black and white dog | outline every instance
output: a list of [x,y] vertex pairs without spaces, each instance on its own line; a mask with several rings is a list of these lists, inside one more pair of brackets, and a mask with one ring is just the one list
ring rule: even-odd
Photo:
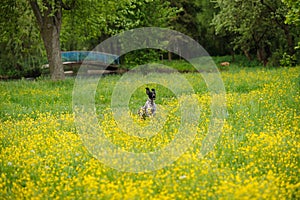
[[149,88],[146,88],[146,94],[148,95],[148,99],[143,107],[140,108],[138,112],[139,116],[143,118],[144,119],[146,118],[144,117],[154,116],[156,111],[156,105],[154,101],[156,97],[156,94],[155,89],[151,89],[151,92]]

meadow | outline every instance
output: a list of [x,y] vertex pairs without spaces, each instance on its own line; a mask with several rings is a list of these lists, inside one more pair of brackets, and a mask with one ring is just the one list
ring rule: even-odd
[[[53,82],[45,77],[34,81],[19,80],[0,82],[0,199],[300,199],[299,138],[300,106],[300,67],[271,69],[263,68],[233,68],[221,72],[226,91],[228,115],[223,128],[223,132],[213,150],[204,157],[199,157],[199,150],[208,128],[210,117],[210,95],[199,73],[184,73],[183,75],[192,85],[201,109],[201,114],[193,145],[177,160],[164,168],[153,171],[140,173],[124,172],[113,169],[93,157],[83,144],[74,123],[74,116],[72,108],[72,95],[74,78]],[[170,143],[175,136],[180,122],[180,115],[177,98],[170,90],[157,84],[148,85],[157,89],[157,98],[156,103],[166,109],[167,116],[161,132],[150,138],[140,138],[128,135],[118,128],[111,113],[110,106],[113,89],[121,75],[110,75],[102,78],[96,92],[95,99],[99,122],[110,141],[128,151],[142,152],[155,151]],[[152,120],[141,121],[134,113],[145,101],[144,86],[139,88],[132,94],[129,104],[133,120],[143,126]]]

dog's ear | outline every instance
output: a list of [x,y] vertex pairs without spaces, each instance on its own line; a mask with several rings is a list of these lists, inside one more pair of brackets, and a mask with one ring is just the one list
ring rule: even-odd
[[152,99],[155,100],[156,98],[156,93],[155,89],[151,89],[152,93],[151,91],[152,95]]
[[149,95],[150,94],[150,90],[147,86],[146,90],[146,94]]

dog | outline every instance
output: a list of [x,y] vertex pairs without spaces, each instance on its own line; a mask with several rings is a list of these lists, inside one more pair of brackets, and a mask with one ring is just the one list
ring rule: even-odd
[[148,94],[148,99],[143,107],[140,108],[138,112],[139,116],[144,119],[147,117],[151,117],[155,115],[156,109],[156,105],[154,101],[155,101],[156,97],[156,93],[155,89],[151,89],[151,92],[147,86],[146,91],[147,96]]

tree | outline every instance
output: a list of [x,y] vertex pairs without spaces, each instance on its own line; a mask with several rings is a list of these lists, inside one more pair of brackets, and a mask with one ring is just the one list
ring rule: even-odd
[[[300,26],[300,1],[290,0],[282,0],[289,9],[287,15],[286,13],[286,18],[285,22],[288,24],[292,24],[296,26]],[[297,48],[300,48],[300,42],[298,42],[298,44]]]
[[269,2],[266,0],[260,0],[260,2],[266,9],[270,15],[271,20],[276,23],[277,26],[284,32],[285,38],[287,42],[288,46],[288,52],[290,55],[294,55],[295,53],[295,40],[291,30],[293,27],[285,23],[286,19],[286,16],[288,12],[288,7],[284,5],[281,1],[275,1]]
[[300,1],[294,0],[282,0],[284,3],[289,9],[289,10],[286,16],[286,23],[291,24],[300,25]]
[[214,27],[210,24],[215,14],[219,11],[212,2],[205,0],[192,0],[194,1],[186,0],[169,0],[171,6],[176,7],[181,9],[181,11],[176,19],[172,25],[174,29],[187,35],[191,37],[201,44],[211,55],[223,55],[231,53],[232,48],[228,45],[227,40],[227,35],[216,35]]
[[169,3],[162,0],[112,0],[108,1],[100,0],[2,0],[0,3],[0,54],[0,74],[16,77],[21,77],[28,66],[41,66],[47,59],[49,64],[51,77],[54,80],[64,79],[64,73],[61,58],[61,50],[88,50],[92,49],[98,44],[110,36],[125,30],[145,26],[151,26],[168,27],[172,19],[176,17],[176,9],[170,8]]
[[218,34],[233,34],[234,36],[232,42],[236,49],[241,49],[250,60],[252,55],[256,52],[257,59],[266,65],[273,52],[277,51],[280,49],[286,49],[290,55],[294,54],[294,48],[295,42],[293,32],[293,27],[285,24],[285,15],[289,9],[286,6],[282,4],[281,0],[276,0],[271,2],[266,0],[250,0],[246,1],[238,0],[234,1],[226,0],[217,0],[215,5],[219,7],[220,11],[213,19],[213,23]]
[[[110,21],[111,25],[110,26],[112,31],[121,30],[127,30],[135,28],[144,27],[161,27],[168,28],[172,27],[172,23],[176,16],[179,11],[178,8],[171,7],[169,1],[159,0],[130,0],[130,1],[117,9],[117,14],[115,20]],[[126,64],[132,64],[130,65],[141,64],[154,60],[158,60],[163,53],[159,50],[145,49],[131,52],[127,54],[121,58]],[[149,42],[146,38],[145,43]]]
[[[63,50],[85,49],[89,50],[94,48],[104,40],[111,36],[119,33],[125,30],[128,30],[140,27],[147,27],[151,26],[162,27],[170,27],[172,20],[176,18],[178,8],[171,8],[169,2],[161,0],[135,0],[109,1],[105,2],[93,0],[95,1],[76,1],[75,9],[69,10],[64,10],[64,20],[62,26],[61,42]],[[140,51],[138,56],[137,52],[129,54],[123,57],[126,60],[136,64],[140,62],[135,62],[136,60],[143,61],[142,57],[152,57],[157,55],[157,53],[152,54],[153,52],[149,53],[150,50],[145,50],[145,52]],[[110,47],[117,51],[118,47]]]
[[32,23],[34,20],[34,16],[31,9],[28,8],[28,4],[27,0],[2,0],[0,3],[0,75],[11,78],[19,78],[25,76],[39,76],[39,66],[42,64],[45,54],[38,30],[34,23]]
[[60,41],[60,35],[62,20],[62,9],[71,9],[71,7],[76,2],[73,0],[68,5],[62,0],[29,0],[29,2],[35,15],[40,32],[45,48],[49,65],[51,78],[54,80],[60,80],[65,78],[64,71],[62,64],[61,56]]
[[76,1],[74,8],[70,10],[63,10],[63,14],[64,18],[62,25],[61,36],[61,48],[64,50],[89,50],[94,48],[98,44],[105,39],[111,35],[108,30],[109,28],[109,22],[111,18],[114,19],[117,14],[116,10],[119,6],[123,5],[126,1],[109,1],[105,2],[100,0],[95,0],[93,1]]

